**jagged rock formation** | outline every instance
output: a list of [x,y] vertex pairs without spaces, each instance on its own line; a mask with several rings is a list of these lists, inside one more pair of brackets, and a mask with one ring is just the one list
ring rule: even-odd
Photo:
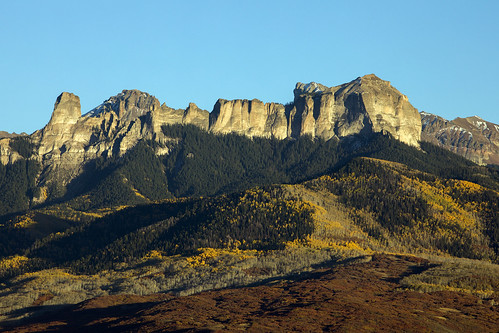
[[11,133],[4,131],[0,131],[0,139],[6,138],[10,138],[20,136],[24,136],[28,134],[24,133],[19,134],[15,133]]
[[72,93],[63,92],[57,99],[54,108],[51,119],[42,131],[41,134],[40,147],[38,152],[40,155],[44,155],[56,149],[61,149],[65,143],[73,139],[73,128],[81,116],[80,98]]
[[11,133],[4,131],[0,131],[0,163],[4,165],[6,164],[13,163],[23,157],[17,152],[11,149],[10,145],[11,139],[23,136],[27,136],[27,134],[23,132],[20,134],[15,133]]
[[6,164],[13,163],[18,160],[22,158],[19,153],[11,149],[10,144],[10,142],[11,138],[7,137],[3,137],[5,138],[0,138],[0,163],[4,165]]
[[[122,154],[134,146],[140,139],[148,139],[163,143],[168,141],[160,129],[162,125],[167,124],[192,122],[206,129],[208,122],[208,112],[199,109],[192,103],[187,110],[175,110],[161,104],[155,97],[137,90],[124,90],[119,94],[110,98],[94,109],[82,116],[78,97],[69,93],[63,93],[57,98],[51,120],[43,129],[34,133],[31,137],[34,142],[40,144],[36,155],[42,164],[42,173],[38,182],[43,186],[56,180],[60,185],[64,186],[81,172],[85,162],[102,156],[107,157]],[[159,146],[157,153],[163,154],[168,152],[168,148]]]
[[[44,128],[32,134],[29,139],[37,148],[32,157],[40,162],[42,168],[36,184],[44,189],[42,193],[50,192],[51,184],[57,184],[59,193],[64,193],[67,184],[82,172],[86,162],[101,157],[120,156],[133,147],[142,139],[152,140],[158,143],[156,153],[160,155],[169,153],[168,142],[174,140],[163,133],[162,126],[168,124],[192,124],[214,133],[237,133],[248,136],[271,137],[282,139],[308,135],[328,140],[333,138],[338,139],[356,134],[379,132],[389,133],[397,139],[411,145],[417,146],[420,139],[421,122],[417,110],[411,106],[406,97],[388,83],[371,74],[342,85],[330,88],[316,83],[305,84],[298,83],[294,91],[294,102],[287,105],[276,103],[264,103],[258,100],[218,100],[211,113],[200,109],[192,103],[185,109],[173,109],[159,102],[155,97],[137,90],[124,90],[82,116],[79,97],[71,93],[64,92],[57,98],[51,119]],[[10,148],[8,138],[0,139],[0,161],[5,164],[21,158]],[[34,198],[37,203],[44,198]]]
[[11,139],[16,137],[27,136],[27,134],[23,132],[20,134],[15,133],[11,133],[4,131],[0,131],[0,163],[4,165],[6,164],[13,163],[23,157],[17,152],[11,149],[10,145]]
[[228,101],[222,99],[218,100],[210,117],[210,131],[217,133],[225,133],[234,132],[250,136],[276,137],[280,139],[308,135],[328,140],[332,138],[342,138],[350,135],[383,131],[389,133],[397,139],[410,145],[417,146],[420,139],[421,124],[417,110],[409,103],[407,97],[391,86],[390,82],[382,80],[372,74],[364,76],[346,84],[329,88],[313,82],[308,84],[297,83],[294,93],[294,103],[286,107],[282,104],[270,103],[265,104],[258,100],[240,100]]
[[300,130],[300,133],[308,134],[326,139],[333,137],[343,137],[364,132],[388,132],[397,139],[410,145],[417,146],[420,138],[420,123],[417,110],[409,103],[407,97],[391,86],[390,82],[382,80],[372,74],[364,76],[346,84],[330,88],[315,84],[304,85],[299,83],[294,91],[296,112],[295,128]]
[[477,116],[462,118],[457,118],[451,121],[429,113],[421,112],[422,126],[422,140],[434,143],[451,151],[467,158],[479,164],[499,164],[499,125],[494,124],[486,121]]

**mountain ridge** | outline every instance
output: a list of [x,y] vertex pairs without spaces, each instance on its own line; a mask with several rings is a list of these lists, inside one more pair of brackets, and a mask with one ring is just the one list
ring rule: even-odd
[[467,158],[478,164],[499,164],[499,125],[487,121],[477,116],[472,116],[464,118],[459,117],[452,120],[448,120],[436,115],[425,112],[421,112],[422,128],[421,139],[430,142]]
[[[155,153],[159,156],[168,154],[176,140],[163,133],[163,126],[177,124],[191,124],[216,135],[232,133],[246,136],[282,139],[294,139],[304,136],[326,140],[337,140],[355,136],[368,136],[372,133],[390,133],[394,138],[413,146],[418,146],[421,123],[417,110],[410,105],[407,98],[385,81],[371,74],[356,79],[348,83],[330,88],[320,85],[323,90],[308,91],[299,82],[294,91],[294,102],[286,106],[278,103],[264,103],[258,100],[217,100],[212,113],[198,108],[193,102],[185,109],[174,109],[162,104],[153,95],[137,90],[124,90],[82,116],[79,96],[64,91],[56,100],[51,118],[47,125],[25,138],[33,149],[29,158],[40,163],[40,173],[35,181],[43,194],[64,193],[68,184],[84,172],[86,166],[91,160],[123,155],[143,139],[155,142]],[[14,138],[2,138],[0,142],[0,162],[5,165],[24,159],[13,147]],[[43,195],[32,198],[34,202],[41,203],[47,198]]]
[[[35,178],[29,180],[34,186],[29,192],[30,207],[68,194],[68,186],[73,183],[97,160],[122,157],[142,140],[154,142],[152,147],[156,156],[168,156],[181,139],[164,132],[164,126],[179,125],[193,125],[209,133],[226,135],[235,134],[253,138],[271,138],[281,140],[294,140],[305,136],[322,140],[343,141],[353,137],[352,147],[359,145],[358,138],[367,138],[374,133],[385,133],[407,144],[418,147],[420,139],[431,142],[468,158],[480,164],[493,163],[499,160],[495,151],[498,136],[480,134],[483,139],[479,142],[471,138],[452,139],[447,133],[457,126],[445,120],[429,121],[424,112],[420,114],[410,104],[407,97],[394,88],[389,81],[384,81],[373,74],[369,74],[338,86],[329,87],[313,82],[306,84],[298,82],[293,92],[294,101],[285,105],[278,103],[264,103],[256,99],[251,100],[241,99],[231,100],[219,99],[211,112],[198,108],[193,102],[185,109],[174,109],[162,104],[152,95],[135,89],[127,90],[109,98],[93,109],[82,115],[79,97],[71,93],[64,92],[56,100],[51,119],[45,127],[28,136],[9,136],[0,138],[0,163],[6,166],[27,159],[39,165]],[[481,130],[497,131],[499,126],[477,119],[474,124],[487,124]],[[472,122],[456,119],[463,126],[474,126]],[[36,170],[31,167],[30,176]],[[456,143],[464,146],[455,148]],[[182,156],[179,161],[186,161]]]

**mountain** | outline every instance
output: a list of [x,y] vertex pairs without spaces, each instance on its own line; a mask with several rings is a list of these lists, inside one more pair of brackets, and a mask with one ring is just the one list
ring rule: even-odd
[[[55,317],[41,317],[50,326],[63,317],[75,318],[77,329],[81,312],[104,329],[107,313],[131,329],[142,327],[141,313],[132,312],[150,299],[155,313],[171,320],[171,307],[178,303],[181,316],[192,316],[183,304],[196,304],[204,291],[226,289],[206,293],[207,314],[198,312],[207,329],[221,326],[212,319],[234,300],[257,294],[247,305],[261,308],[240,318],[243,322],[259,320],[264,330],[275,320],[299,324],[294,316],[317,311],[316,319],[352,304],[339,318],[352,314],[344,329],[356,329],[359,321],[368,329],[373,321],[384,319],[391,328],[402,324],[389,304],[397,304],[397,314],[404,313],[403,322],[414,325],[422,317],[421,329],[457,330],[471,324],[485,329],[495,326],[477,315],[494,321],[499,283],[499,169],[480,165],[428,141],[419,141],[421,116],[390,83],[369,75],[331,89],[317,83],[297,84],[294,101],[285,105],[243,100],[229,101],[219,100],[211,113],[191,104],[184,110],[171,109],[149,94],[127,89],[82,116],[78,95],[63,93],[57,98],[49,124],[31,135],[0,139],[0,317],[0,322],[18,325],[17,320],[53,311]],[[160,329],[194,329],[184,317],[174,324],[158,323]],[[106,313],[92,318],[93,305],[105,304]],[[300,299],[299,307],[278,305]],[[233,329],[237,323],[224,320],[224,328]],[[130,307],[106,307],[114,301]],[[333,290],[318,287],[332,281]],[[123,320],[123,310],[134,317]],[[285,330],[296,326],[274,326]]]
[[382,80],[372,74],[360,77],[353,81],[339,86],[329,88],[313,82],[308,84],[297,83],[294,93],[294,102],[285,106],[274,103],[264,104],[257,100],[238,100],[232,101],[218,100],[210,117],[210,130],[216,133],[238,133],[252,136],[275,137],[281,139],[306,135],[317,137],[327,140],[334,138],[341,138],[365,132],[369,133],[385,131],[401,141],[411,145],[417,146],[420,138],[420,119],[418,119],[417,111],[408,101],[407,97],[391,86],[390,82]]
[[[87,170],[93,161],[123,156],[141,141],[146,140],[154,142],[154,154],[158,156],[168,155],[175,145],[176,140],[163,132],[163,127],[172,124],[193,125],[215,134],[237,134],[253,137],[284,139],[294,139],[305,136],[327,140],[360,136],[367,137],[373,133],[388,133],[397,139],[410,145],[417,146],[420,138],[420,118],[416,109],[411,106],[407,98],[385,81],[371,74],[356,79],[346,84],[330,88],[314,83],[306,85],[298,83],[294,91],[294,102],[285,106],[277,103],[264,104],[257,100],[240,100],[228,101],[221,99],[216,102],[212,113],[202,110],[192,103],[184,110],[176,110],[162,104],[153,96],[137,90],[125,90],[82,116],[79,97],[71,93],[64,92],[57,98],[50,121],[45,127],[29,136],[0,139],[0,160],[5,166],[27,158],[38,163],[40,169],[34,180],[36,189],[28,200],[34,205],[69,195],[68,187]],[[29,151],[18,152],[20,146],[25,150],[29,147]]]
[[433,114],[421,112],[422,130],[421,139],[435,144],[467,158],[479,164],[499,164],[499,125],[484,120],[477,116],[462,118],[457,118],[450,121]]
[[27,134],[23,132],[24,133],[19,134],[15,133],[11,133],[3,131],[0,131],[0,139],[5,138],[10,138],[19,136],[23,135],[27,135]]

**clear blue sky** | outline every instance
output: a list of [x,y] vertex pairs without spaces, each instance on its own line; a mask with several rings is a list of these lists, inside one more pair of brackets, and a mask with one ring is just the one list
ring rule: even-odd
[[292,101],[294,83],[315,81],[330,86],[347,82],[365,74],[374,73],[400,90],[416,108],[443,116],[448,119],[476,115],[499,124],[499,1],[307,1],[106,1],[12,1],[2,0],[0,6],[0,130],[30,133],[41,128],[49,121],[56,97],[64,90],[80,95],[83,114],[124,89],[139,89],[155,96],[170,107],[185,108],[191,101],[210,111],[217,99],[253,98],[284,103]]

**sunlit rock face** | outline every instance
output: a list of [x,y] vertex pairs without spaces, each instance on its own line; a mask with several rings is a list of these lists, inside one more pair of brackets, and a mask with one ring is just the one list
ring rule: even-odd
[[209,130],[216,133],[236,133],[249,136],[269,137],[273,136],[280,139],[287,138],[287,123],[284,105],[276,103],[264,103],[256,99],[250,100],[236,100],[228,101],[220,98],[216,103],[210,117]]
[[233,132],[250,136],[276,137],[280,139],[305,135],[324,139],[341,138],[356,134],[379,132],[387,132],[397,139],[410,145],[417,146],[420,139],[421,127],[421,121],[418,111],[409,102],[407,97],[391,86],[390,82],[382,80],[371,74],[359,78],[346,84],[330,88],[314,82],[308,84],[297,83],[294,93],[294,104],[287,106],[274,103],[264,103],[258,100],[218,100],[210,117],[210,123],[209,130],[216,133],[229,133]]
[[372,74],[364,76],[345,84],[329,88],[313,82],[308,84],[298,83],[294,91],[295,97],[295,112],[290,113],[295,116],[291,121],[292,132],[291,136],[306,134],[325,139],[340,138],[355,134],[378,132],[388,132],[395,138],[410,145],[417,146],[420,139],[421,123],[418,112],[409,102],[407,97],[391,86],[390,82],[382,80]]
[[56,99],[51,119],[42,131],[39,152],[39,154],[43,155],[63,146],[65,142],[72,140],[74,126],[81,116],[80,98],[72,93],[64,92]]

